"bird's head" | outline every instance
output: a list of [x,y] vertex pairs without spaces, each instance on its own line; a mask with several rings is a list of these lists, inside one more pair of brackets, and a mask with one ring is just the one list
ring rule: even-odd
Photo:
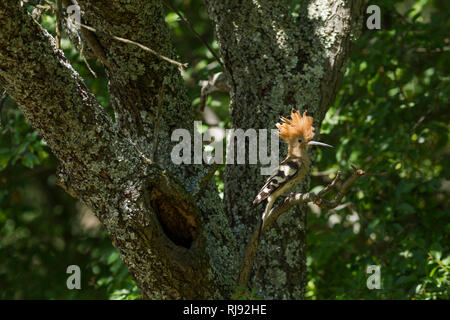
[[313,119],[311,116],[307,116],[305,111],[302,116],[298,110],[293,110],[291,113],[291,120],[281,116],[281,123],[275,123],[279,131],[279,135],[288,145],[288,152],[290,156],[295,156],[300,157],[304,155],[309,146],[313,146],[315,145],[319,146],[332,147],[332,146],[321,142],[313,141],[314,134]]

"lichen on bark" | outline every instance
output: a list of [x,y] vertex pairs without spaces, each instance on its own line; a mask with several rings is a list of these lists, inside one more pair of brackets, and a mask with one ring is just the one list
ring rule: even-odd
[[[208,12],[213,23],[231,87],[230,110],[233,128],[273,128],[279,116],[288,114],[292,107],[307,111],[315,117],[316,133],[320,133],[320,124],[336,93],[343,71],[342,66],[348,54],[352,24],[361,14],[363,1],[302,1],[299,12],[293,14],[289,1],[272,1],[266,0],[238,2],[231,0],[206,0]],[[260,288],[260,294],[266,298],[293,299],[303,299],[306,282],[305,245],[306,237],[306,218],[304,209],[297,208],[267,232],[263,239],[258,258],[261,267],[251,285]],[[249,236],[263,208],[255,209],[249,205],[265,179],[254,166],[231,165],[226,167],[225,180],[225,209],[232,222],[233,232],[238,242],[243,244],[240,249],[241,257]],[[309,184],[308,178],[298,189],[305,192]],[[240,190],[239,196],[234,190]]]
[[[193,133],[195,117],[179,70],[173,65],[135,46],[113,40],[113,35],[139,42],[168,57],[177,58],[160,2],[143,0],[129,1],[77,0],[82,10],[82,22],[97,29],[97,33],[80,32],[79,37],[87,45],[94,43],[102,48],[101,62],[105,65],[115,118],[111,120],[61,51],[56,48],[54,38],[37,23],[16,0],[2,0],[0,4],[0,83],[17,102],[30,125],[43,137],[61,163],[57,174],[60,185],[72,195],[86,203],[100,219],[140,288],[144,298],[198,299],[230,298],[235,286],[240,259],[249,233],[261,213],[259,209],[250,208],[250,203],[264,179],[256,165],[228,165],[225,174],[225,199],[221,201],[213,181],[201,182],[211,168],[203,165],[176,165],[170,161],[170,151],[174,144],[170,137],[174,128],[184,128]],[[260,1],[206,0],[206,6],[214,25],[231,90],[230,112],[233,128],[272,128],[279,115],[286,115],[293,106],[313,112],[317,129],[335,94],[340,81],[352,34],[362,5],[362,1],[304,1],[296,19],[288,1]],[[298,208],[281,219],[265,236],[259,259],[262,267],[254,284],[265,298],[303,298],[305,285],[305,211]],[[155,123],[161,91],[164,111],[159,122],[157,159],[152,159],[155,141]],[[307,178],[301,187],[304,191],[308,185]],[[202,183],[202,193],[195,192]]]

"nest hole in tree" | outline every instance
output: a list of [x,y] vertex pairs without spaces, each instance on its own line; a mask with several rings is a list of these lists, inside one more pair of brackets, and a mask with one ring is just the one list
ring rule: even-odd
[[155,211],[160,224],[166,236],[175,244],[189,249],[191,246],[196,236],[196,231],[197,225],[195,221],[193,213],[189,209],[189,205],[184,201],[175,195],[165,193],[155,188],[151,188],[150,197],[150,203],[154,211]]

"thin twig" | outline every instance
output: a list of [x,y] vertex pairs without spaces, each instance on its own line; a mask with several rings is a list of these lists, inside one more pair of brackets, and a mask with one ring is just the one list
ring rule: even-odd
[[[340,172],[338,172],[335,179],[327,186],[317,194],[312,192],[306,193],[294,193],[285,198],[284,202],[278,206],[273,208],[268,214],[261,232],[261,234],[271,227],[278,217],[287,211],[295,205],[312,202],[322,208],[331,209],[337,207],[351,185],[360,177],[366,173],[363,170],[354,168],[354,172],[344,183],[334,199],[330,201],[321,198],[318,194],[322,195],[329,191],[336,183],[340,175]],[[259,221],[250,237],[250,239],[247,245],[240,271],[237,285],[246,287],[250,278],[251,272],[254,262],[259,244],[259,239],[258,235],[260,234],[259,227],[260,222]]]
[[331,170],[327,170],[329,171],[325,171],[313,172],[312,171],[311,176],[319,177],[324,176],[328,176],[333,173],[335,172]]
[[[79,32],[88,45],[89,47],[92,51],[94,56],[98,58],[104,66],[111,70],[112,66],[107,58],[104,49],[100,43],[95,32],[93,32],[85,28],[80,27],[80,28]],[[83,41],[80,41],[80,55],[84,56],[84,45]]]
[[[105,32],[101,32],[109,36],[118,41],[120,41],[128,44],[132,44],[137,46],[144,50],[149,52],[153,54],[159,58],[177,66],[180,70],[184,70],[188,65],[187,63],[181,63],[165,56],[160,54],[154,50],[144,45],[134,41],[116,36]],[[91,31],[95,33],[99,33],[101,31],[99,31],[94,28],[84,24],[80,23],[80,26],[85,29]],[[65,18],[66,20],[70,22],[69,18]]]
[[194,29],[187,19],[185,19],[181,13],[176,9],[170,5],[167,1],[163,0],[162,1],[162,3],[168,8],[177,14],[180,18],[186,25],[189,29],[206,47],[214,57],[221,66],[224,71],[226,70],[224,65],[218,56],[208,44],[201,37]]
[[81,57],[88,69],[95,78],[97,78],[97,76],[93,69],[92,69],[83,53],[84,52],[79,52],[81,53],[80,55]]
[[44,2],[51,6],[53,6],[53,3],[52,2],[48,0],[44,0]]
[[318,197],[320,197],[326,193],[332,188],[334,187],[336,183],[339,179],[341,175],[342,172],[340,171],[338,171],[336,175],[336,176],[333,181],[318,193]]
[[158,100],[157,112],[156,117],[154,131],[154,148],[153,152],[152,161],[156,163],[157,152],[159,140],[159,122],[161,116],[161,112],[163,101],[164,85],[164,81],[163,79],[158,98]]
[[[177,65],[182,71],[189,64],[185,63],[181,63],[179,62],[162,55],[140,43],[127,39],[119,37],[116,36],[111,34],[106,34],[108,35],[114,39],[128,44],[132,44],[137,46],[146,51],[147,51],[168,62]],[[81,23],[80,24],[81,27],[93,32],[97,33],[100,31],[98,31],[94,28]]]
[[59,49],[60,49],[61,45],[61,40],[62,20],[62,0],[56,0],[56,38],[55,36],[56,44],[56,48]]
[[111,35],[113,38],[119,41],[126,43],[135,45],[146,51],[147,51],[153,54],[161,59],[166,61],[172,64],[177,65],[180,70],[185,70],[183,69],[188,67],[188,63],[181,63],[158,53],[155,51],[137,42],[135,42],[131,40]]
[[54,7],[53,7],[46,5],[36,5],[35,8],[39,10],[39,16],[32,16],[37,20],[39,20],[42,13],[49,13],[54,14],[55,12]]

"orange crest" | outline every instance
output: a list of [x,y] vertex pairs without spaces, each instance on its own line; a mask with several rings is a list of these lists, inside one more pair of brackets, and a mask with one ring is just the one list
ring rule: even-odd
[[282,123],[275,123],[279,131],[279,135],[283,140],[288,141],[293,138],[298,137],[300,134],[306,142],[310,140],[314,137],[314,128],[312,125],[313,121],[312,117],[306,115],[306,110],[303,115],[297,110],[292,112],[291,113],[291,120],[281,116]]

